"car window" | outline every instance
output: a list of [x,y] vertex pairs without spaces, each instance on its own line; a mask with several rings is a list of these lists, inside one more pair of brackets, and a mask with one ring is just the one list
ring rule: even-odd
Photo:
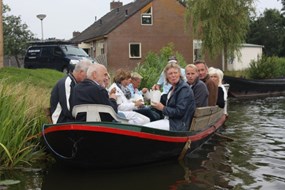
[[66,46],[62,46],[62,50],[64,51],[66,55],[70,55],[82,57],[89,57],[87,53],[82,49],[74,46],[68,45],[64,45]]
[[53,56],[53,47],[44,47],[42,50],[42,57],[49,57]]
[[41,48],[39,47],[32,47],[28,49],[27,54],[28,57],[38,57],[39,56],[41,52]]
[[59,47],[55,47],[54,50],[54,55],[59,56],[63,56],[63,52],[62,51]]

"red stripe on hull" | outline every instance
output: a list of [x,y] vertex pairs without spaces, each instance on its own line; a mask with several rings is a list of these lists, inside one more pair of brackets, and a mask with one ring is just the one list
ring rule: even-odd
[[[160,141],[169,142],[173,142],[181,143],[188,142],[186,141],[190,140],[193,142],[200,140],[210,135],[215,132],[217,128],[221,126],[222,125],[219,125],[213,126],[206,130],[200,133],[189,136],[181,136],[179,137],[162,135],[154,134],[138,131],[133,131],[122,129],[107,127],[98,125],[90,126],[82,124],[66,124],[62,125],[59,125],[50,127],[45,129],[44,132],[46,134],[54,132],[63,131],[72,131],[72,130],[96,132],[109,133],[121,135],[130,136],[147,139]],[[221,124],[223,123],[222,121]]]

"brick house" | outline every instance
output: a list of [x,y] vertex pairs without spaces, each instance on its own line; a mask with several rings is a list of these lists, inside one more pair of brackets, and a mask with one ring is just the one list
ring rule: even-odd
[[[95,22],[90,26],[72,39],[71,41],[78,44],[82,43],[87,44],[87,47],[89,54],[101,63],[106,65],[111,72],[119,68],[133,70],[138,63],[142,62],[149,51],[155,52],[159,52],[160,49],[170,43],[174,44],[175,50],[182,54],[187,63],[193,63],[196,50],[192,48],[197,46],[196,45],[190,32],[185,30],[185,21],[184,17],[185,7],[181,0],[136,0],[128,4],[124,5],[120,2],[110,2],[111,11]],[[221,61],[215,61],[220,64],[216,64],[213,62],[208,66],[222,67]],[[221,60],[219,57],[217,60]]]

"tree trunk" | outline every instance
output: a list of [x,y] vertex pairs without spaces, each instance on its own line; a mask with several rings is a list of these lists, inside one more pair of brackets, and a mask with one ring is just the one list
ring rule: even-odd
[[2,0],[0,0],[0,68],[4,67],[4,63],[3,60],[4,62],[3,49],[3,29],[2,14],[3,4]]
[[21,66],[18,56],[19,55],[16,55],[14,56],[17,64],[17,67],[20,68]]

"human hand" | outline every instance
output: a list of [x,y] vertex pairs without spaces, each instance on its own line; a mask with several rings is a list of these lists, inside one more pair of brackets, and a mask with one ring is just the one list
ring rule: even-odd
[[136,107],[139,108],[144,106],[144,104],[143,100],[140,99],[134,102]]
[[113,99],[117,100],[117,97],[115,93],[110,93],[109,96],[109,98],[113,98]]
[[146,88],[144,88],[141,90],[143,94],[144,93],[145,93],[149,90]]
[[109,93],[110,94],[115,94],[116,92],[116,87],[115,87],[111,89]]
[[161,103],[159,102],[151,102],[151,106],[158,110],[162,111],[165,106]]
[[160,86],[158,84],[154,84],[156,85],[153,85],[152,90],[160,90]]

